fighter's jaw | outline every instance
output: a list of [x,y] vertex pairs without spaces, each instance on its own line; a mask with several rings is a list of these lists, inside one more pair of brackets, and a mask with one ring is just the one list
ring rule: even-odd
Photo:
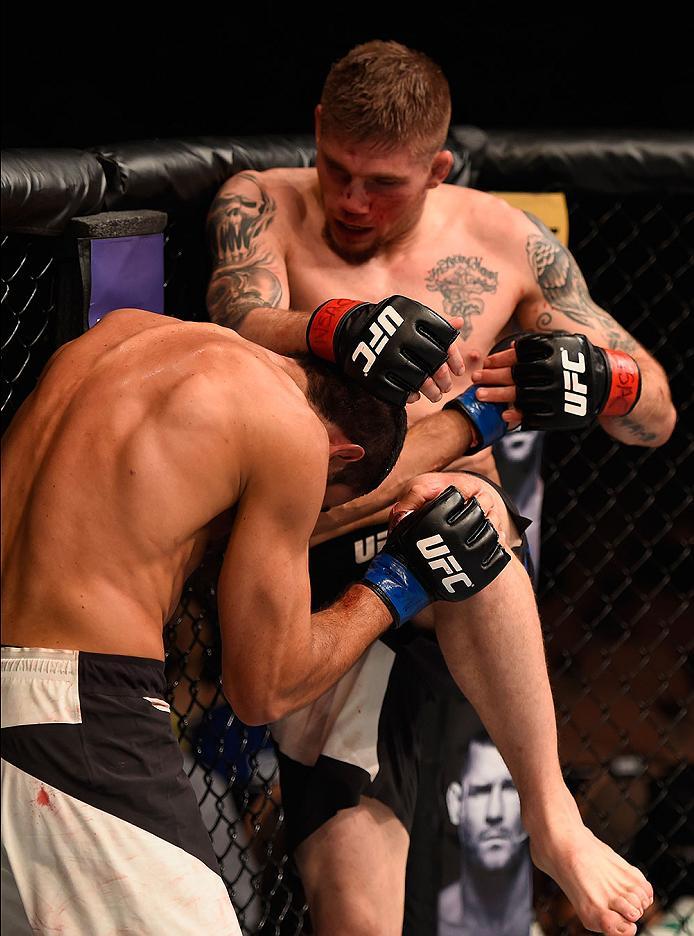
[[370,224],[350,222],[346,220],[334,217],[330,223],[333,234],[337,233],[344,239],[349,240],[369,239],[375,232],[375,226]]
[[349,263],[358,264],[367,261],[377,254],[381,246],[381,242],[374,227],[350,230],[342,222],[326,221],[323,234],[325,240],[329,248],[339,257]]
[[344,504],[355,498],[355,493],[348,485],[339,483],[328,483],[321,511],[325,512],[333,508]]

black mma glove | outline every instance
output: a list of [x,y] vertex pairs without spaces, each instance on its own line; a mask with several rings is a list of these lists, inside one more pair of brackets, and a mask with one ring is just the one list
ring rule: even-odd
[[444,318],[417,301],[396,294],[376,304],[347,299],[330,299],[313,312],[307,327],[307,344],[312,353],[338,365],[345,374],[358,381],[374,395],[388,402],[404,405],[410,393],[418,391],[426,379],[446,362],[448,349],[459,333]]
[[516,406],[523,414],[522,429],[572,430],[584,428],[594,422],[598,415],[621,416],[630,413],[638,401],[641,390],[641,376],[637,362],[626,352],[595,347],[584,335],[555,330],[549,334],[526,333],[516,338],[515,345],[518,363],[511,369],[516,388]]
[[458,602],[475,595],[498,576],[511,558],[499,543],[497,531],[487,519],[475,498],[465,499],[455,487],[449,486],[441,494],[401,520],[389,534],[382,551],[370,564],[361,584],[371,588],[389,608],[396,628],[434,601],[441,600]]

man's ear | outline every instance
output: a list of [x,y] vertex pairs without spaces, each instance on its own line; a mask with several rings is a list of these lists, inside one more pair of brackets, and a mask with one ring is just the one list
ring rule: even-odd
[[449,786],[446,792],[446,801],[449,817],[452,824],[456,826],[460,824],[461,819],[462,793],[462,789],[461,784],[457,782],[453,782]]
[[335,457],[345,462],[358,461],[364,457],[365,451],[361,445],[345,442],[343,443],[330,443],[329,448],[329,456],[331,459]]
[[314,110],[314,130],[316,143],[318,143],[320,138],[321,119],[322,109],[322,104],[317,104]]
[[427,185],[428,188],[434,188],[444,182],[451,172],[453,165],[453,154],[448,150],[442,150],[436,154],[431,164],[429,178]]

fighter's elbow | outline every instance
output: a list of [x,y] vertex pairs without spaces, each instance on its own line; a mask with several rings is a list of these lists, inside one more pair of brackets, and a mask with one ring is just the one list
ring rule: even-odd
[[645,443],[655,448],[664,445],[671,437],[677,423],[677,412],[672,400],[671,392],[668,378],[663,368],[658,364],[657,369],[650,383],[652,398],[655,402],[656,417],[649,421],[652,423],[651,442]]
[[233,694],[225,690],[225,695],[234,713],[242,723],[248,726],[260,726],[265,725],[277,720],[274,708],[268,706],[257,700],[233,693]]
[[656,447],[665,444],[671,437],[677,421],[677,413],[675,408],[671,401],[670,401],[663,420],[660,426],[659,436],[658,440],[655,444]]
[[274,722],[288,714],[289,708],[282,701],[278,695],[259,685],[239,684],[238,680],[223,678],[223,685],[224,694],[236,716],[245,724],[249,726],[260,726]]
[[663,411],[649,429],[651,431],[644,431],[639,434],[639,443],[646,447],[657,448],[668,442],[674,430],[677,419],[677,414],[671,400],[663,410]]

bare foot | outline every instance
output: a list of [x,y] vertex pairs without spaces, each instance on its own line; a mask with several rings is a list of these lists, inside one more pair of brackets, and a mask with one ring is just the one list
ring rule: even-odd
[[573,798],[558,811],[554,811],[550,821],[532,823],[526,819],[526,827],[530,834],[531,855],[535,865],[555,880],[566,894],[586,929],[612,936],[634,936],[637,930],[636,923],[653,901],[653,890],[643,874],[597,838],[584,826]]

